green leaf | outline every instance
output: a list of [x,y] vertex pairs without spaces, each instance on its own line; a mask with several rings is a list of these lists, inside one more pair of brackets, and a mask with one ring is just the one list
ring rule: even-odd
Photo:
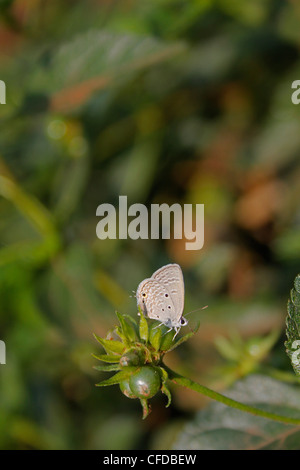
[[130,379],[129,378],[136,369],[135,367],[127,367],[118,372],[114,375],[108,379],[96,384],[96,386],[108,386],[116,384],[118,384],[124,380]]
[[137,323],[135,319],[130,315],[126,314],[122,314],[123,317],[127,319],[132,323],[135,328],[137,328]]
[[297,292],[300,293],[300,274],[298,274],[295,279],[294,284],[294,286]]
[[200,322],[199,321],[197,325],[195,328],[192,332],[190,332],[184,336],[182,337],[173,344],[168,350],[168,352],[173,350],[183,343],[187,341],[190,338],[196,334],[200,326]]
[[[213,401],[207,408],[198,412],[195,418],[186,425],[174,444],[174,449],[197,450],[244,450],[248,449],[299,450],[300,434],[300,427],[273,421],[249,414]],[[251,375],[235,384],[227,395],[234,399],[243,401],[246,399],[249,404],[271,412],[284,414],[295,418],[300,416],[300,399],[299,386],[292,385],[283,383],[272,378],[260,375]]]
[[300,296],[299,292],[298,292],[294,289],[292,289],[290,294],[292,303],[298,308],[300,307]]
[[119,337],[122,341],[122,342],[127,344],[128,346],[128,342],[129,342],[127,338],[123,332],[122,328],[120,326],[116,326],[114,330],[115,332]]
[[151,331],[150,338],[150,342],[151,344],[157,352],[160,348],[160,344],[162,333],[160,328],[158,328],[156,332],[153,328]]
[[116,314],[119,320],[122,330],[122,332],[125,338],[128,342],[132,342],[136,341],[136,334],[134,329],[129,323],[125,321],[125,319],[123,315],[117,312],[116,313]]
[[142,406],[143,412],[143,419],[147,418],[147,417],[151,411],[151,406],[149,404],[147,399],[140,399],[140,402]]
[[90,30],[71,38],[67,43],[55,48],[50,61],[45,65],[43,61],[38,62],[38,69],[36,62],[31,66],[35,65],[35,72],[32,77],[30,85],[32,91],[37,92],[41,91],[55,93],[52,99],[52,109],[59,110],[73,108],[81,104],[96,90],[101,90],[107,88],[116,80],[124,80],[128,76],[141,70],[173,58],[186,50],[186,45],[181,41],[165,42],[154,37],[123,33],[117,33],[101,30]]
[[166,405],[166,407],[169,407],[171,403],[172,399],[171,393],[167,385],[168,375],[167,371],[162,367],[157,367],[157,371],[158,370],[161,377],[162,383],[161,389],[162,393],[166,395],[168,399],[168,401]]
[[111,371],[120,370],[120,365],[118,364],[110,364],[108,365],[102,365],[94,366],[93,368],[100,371],[107,371],[107,372]]
[[105,355],[107,354],[100,355],[92,354],[92,356],[98,360],[109,363],[118,363],[120,359],[123,356],[119,355]]
[[286,351],[291,361],[292,366],[297,376],[300,376],[300,274],[298,274],[294,282],[294,287],[291,291],[287,306],[286,331],[287,340],[285,343]]
[[173,344],[174,334],[175,334],[174,330],[168,331],[169,328],[165,327],[167,328],[159,327],[163,329],[162,330],[162,332],[165,328],[166,330],[162,335],[160,345],[160,350],[163,351],[168,351],[172,345]]
[[172,399],[171,393],[168,387],[164,382],[161,387],[161,389],[162,393],[166,395],[168,400],[166,406],[166,408],[170,406]]
[[141,340],[143,340],[147,343],[148,342],[149,334],[148,323],[146,319],[142,313],[140,314],[139,333]]
[[95,334],[94,335],[94,336],[99,343],[103,346],[107,353],[112,353],[121,354],[123,353],[125,349],[125,345],[121,342],[114,340],[110,340],[104,339]]

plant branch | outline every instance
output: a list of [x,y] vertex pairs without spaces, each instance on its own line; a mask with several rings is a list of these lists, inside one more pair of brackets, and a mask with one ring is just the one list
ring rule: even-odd
[[232,399],[212,390],[189,379],[169,369],[164,363],[164,367],[168,373],[170,380],[177,384],[188,388],[202,394],[203,395],[222,403],[225,405],[238,409],[241,411],[249,413],[269,419],[276,421],[282,422],[287,424],[300,425],[300,418],[294,418],[286,416],[278,415],[274,413],[268,412],[252,406],[251,405],[247,405]]

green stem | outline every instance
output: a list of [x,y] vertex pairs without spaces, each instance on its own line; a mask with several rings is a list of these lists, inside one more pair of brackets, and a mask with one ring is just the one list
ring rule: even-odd
[[170,380],[177,384],[188,388],[204,395],[210,398],[237,409],[241,411],[249,413],[266,418],[276,421],[282,422],[287,424],[300,425],[300,419],[279,415],[259,409],[250,405],[247,405],[232,399],[212,390],[189,379],[169,369],[164,363],[164,367],[168,373]]

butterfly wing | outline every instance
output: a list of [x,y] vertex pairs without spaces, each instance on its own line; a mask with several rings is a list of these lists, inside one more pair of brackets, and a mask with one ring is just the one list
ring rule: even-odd
[[172,319],[174,323],[180,323],[184,307],[184,281],[182,271],[178,264],[169,264],[164,266],[153,273],[152,278],[160,284],[164,286],[166,291],[170,296],[174,307],[174,311]]
[[141,308],[144,315],[152,319],[158,320],[170,326],[173,326],[173,320],[176,316],[176,310],[171,297],[163,284],[152,278],[143,280],[139,285],[136,293],[137,303]]

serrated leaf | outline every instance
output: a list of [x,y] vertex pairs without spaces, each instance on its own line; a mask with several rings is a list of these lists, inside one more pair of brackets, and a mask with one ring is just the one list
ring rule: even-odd
[[121,342],[114,340],[110,340],[104,339],[95,334],[94,335],[94,336],[99,343],[103,346],[107,353],[112,353],[121,354],[123,353],[125,349],[125,345]]
[[299,292],[296,291],[296,289],[292,289],[291,292],[290,297],[291,295],[291,300],[294,305],[299,308],[300,306],[300,296]]
[[101,355],[92,354],[93,357],[98,360],[109,363],[118,363],[120,359],[123,356],[119,355],[109,355],[105,354]]
[[105,380],[95,385],[98,386],[108,386],[116,384],[118,384],[124,380],[130,379],[129,378],[136,369],[135,367],[127,367],[118,372],[114,375],[108,379]]
[[294,286],[295,287],[291,290],[290,297],[287,304],[286,332],[287,340],[285,343],[286,351],[291,361],[292,366],[296,375],[300,377],[300,348],[298,342],[300,339],[300,275],[298,274],[295,279]]
[[300,294],[300,274],[298,274],[295,279],[294,284],[294,286],[297,292]]
[[[174,444],[173,449],[198,450],[244,450],[251,449],[294,450],[299,450],[300,434],[300,427],[276,422],[246,413],[213,401],[207,408],[197,413],[194,419],[186,425]],[[272,378],[260,375],[251,375],[242,380],[238,381],[226,395],[236,400],[243,401],[260,408],[266,409],[270,412],[278,413],[295,418],[300,417],[300,399],[299,386],[283,383]]]

